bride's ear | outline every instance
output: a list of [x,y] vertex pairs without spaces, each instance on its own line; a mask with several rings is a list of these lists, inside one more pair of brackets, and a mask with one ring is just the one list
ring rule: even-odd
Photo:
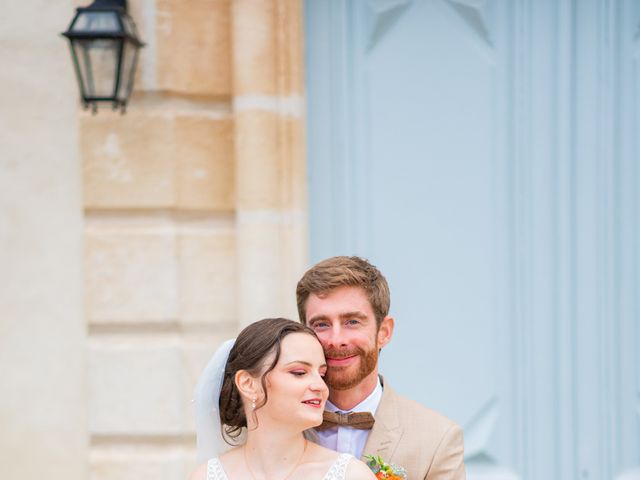
[[259,391],[259,380],[255,378],[245,370],[238,370],[235,375],[235,384],[238,390],[243,397],[250,400],[254,399],[258,397]]

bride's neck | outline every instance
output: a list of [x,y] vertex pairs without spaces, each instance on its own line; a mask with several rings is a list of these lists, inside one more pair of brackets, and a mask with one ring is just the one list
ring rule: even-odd
[[256,474],[260,473],[266,478],[277,478],[289,472],[294,465],[299,461],[304,451],[306,441],[300,431],[288,432],[276,429],[266,429],[258,428],[248,432],[247,439],[244,446],[247,460],[250,464],[249,468]]

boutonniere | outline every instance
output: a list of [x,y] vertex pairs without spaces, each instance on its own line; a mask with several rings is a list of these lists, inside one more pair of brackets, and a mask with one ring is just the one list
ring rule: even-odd
[[408,478],[407,473],[405,469],[394,464],[388,464],[379,456],[365,455],[369,467],[375,475],[378,480],[407,480]]

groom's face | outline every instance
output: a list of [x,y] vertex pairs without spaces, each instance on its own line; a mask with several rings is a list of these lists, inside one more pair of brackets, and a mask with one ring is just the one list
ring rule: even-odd
[[356,386],[369,377],[377,377],[378,350],[388,341],[384,335],[380,335],[372,308],[364,290],[359,287],[343,286],[322,294],[310,294],[305,306],[307,323],[316,333],[324,349],[328,367],[325,380],[329,387],[336,390],[347,390]]

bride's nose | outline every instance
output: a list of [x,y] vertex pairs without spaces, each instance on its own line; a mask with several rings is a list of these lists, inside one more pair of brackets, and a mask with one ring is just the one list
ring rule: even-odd
[[316,375],[313,380],[313,381],[310,385],[310,389],[315,392],[319,392],[328,391],[328,388],[322,377],[318,375]]

